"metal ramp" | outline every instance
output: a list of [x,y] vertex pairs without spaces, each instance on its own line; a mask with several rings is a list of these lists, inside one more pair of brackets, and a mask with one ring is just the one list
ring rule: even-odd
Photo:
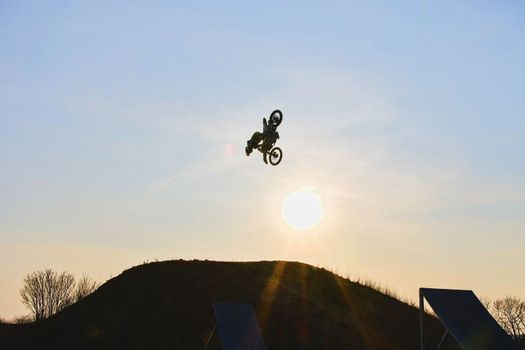
[[205,348],[206,350],[216,330],[218,330],[223,350],[267,350],[262,337],[254,310],[251,304],[247,303],[214,303],[213,305],[216,321],[216,325],[209,338]]
[[445,332],[437,348],[439,350],[443,345],[448,336],[452,336],[463,349],[470,350],[521,350],[518,346],[494,319],[471,290],[463,290],[420,288],[419,292],[420,310],[420,334],[421,350],[425,350],[423,321],[424,317],[424,302],[425,298],[445,327]]

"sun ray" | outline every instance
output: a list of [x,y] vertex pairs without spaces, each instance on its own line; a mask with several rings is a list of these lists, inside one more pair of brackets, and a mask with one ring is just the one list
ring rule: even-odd
[[285,261],[276,261],[272,274],[268,279],[265,288],[262,293],[257,309],[258,314],[259,324],[262,330],[266,329],[267,323],[271,313],[273,301],[280,284],[283,273],[285,269],[286,263]]
[[389,347],[385,340],[374,328],[373,322],[371,322],[364,305],[354,302],[348,281],[338,276],[334,275],[335,281],[339,288],[341,295],[347,306],[354,325],[359,328],[359,332],[363,337],[363,341],[368,349],[385,349]]

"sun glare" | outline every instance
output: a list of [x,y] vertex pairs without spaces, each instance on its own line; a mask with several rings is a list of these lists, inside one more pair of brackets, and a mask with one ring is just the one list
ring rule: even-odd
[[307,230],[316,227],[322,219],[324,215],[324,209],[321,197],[310,188],[304,188],[287,195],[282,202],[282,218],[289,226],[296,230]]

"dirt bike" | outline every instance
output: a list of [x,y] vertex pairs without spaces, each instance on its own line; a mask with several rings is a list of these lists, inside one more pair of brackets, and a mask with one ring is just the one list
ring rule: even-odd
[[281,123],[283,118],[283,113],[279,110],[274,110],[270,115],[268,125],[274,130],[275,134],[271,140],[267,140],[257,147],[260,152],[264,154],[265,159],[268,157],[271,165],[276,166],[281,162],[283,153],[279,147],[273,147],[277,141],[279,135],[276,130]]
[[255,132],[251,139],[247,142],[248,144],[246,148],[246,155],[249,156],[252,149],[256,149],[262,153],[264,157],[264,162],[267,164],[268,157],[271,165],[278,165],[282,159],[282,150],[278,147],[273,147],[279,138],[279,135],[276,129],[281,124],[283,117],[281,110],[274,110],[270,115],[267,123],[264,119],[264,129],[262,133],[258,132]]

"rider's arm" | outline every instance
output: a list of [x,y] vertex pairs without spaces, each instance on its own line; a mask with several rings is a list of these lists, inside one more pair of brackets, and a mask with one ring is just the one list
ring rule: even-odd
[[268,128],[268,124],[266,118],[263,118],[263,132],[266,132]]

